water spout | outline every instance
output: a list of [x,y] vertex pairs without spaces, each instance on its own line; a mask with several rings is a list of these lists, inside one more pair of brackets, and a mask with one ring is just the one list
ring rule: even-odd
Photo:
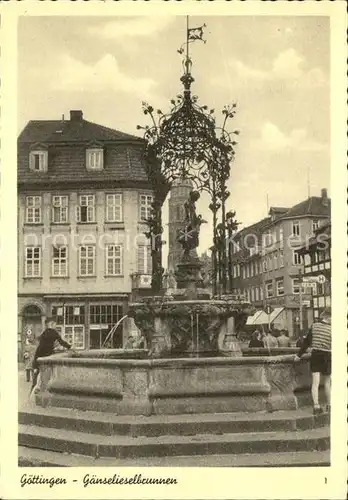
[[128,315],[126,314],[112,327],[105,340],[102,345],[102,348],[104,348],[107,344],[110,338],[111,342],[111,346],[112,345],[113,337],[118,327],[124,320],[124,319],[128,317]]

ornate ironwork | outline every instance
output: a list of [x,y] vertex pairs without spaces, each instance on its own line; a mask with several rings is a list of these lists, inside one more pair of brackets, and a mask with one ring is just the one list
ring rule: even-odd
[[[228,132],[227,127],[228,120],[234,117],[236,110],[236,104],[225,106],[222,112],[222,126],[217,126],[214,109],[210,109],[205,105],[199,105],[197,96],[191,94],[191,86],[194,81],[192,74],[192,60],[189,54],[189,45],[194,41],[198,40],[203,41],[203,32],[205,25],[197,28],[189,28],[187,19],[187,34],[186,41],[178,51],[181,55],[185,53],[183,61],[184,75],[180,78],[183,85],[183,92],[171,101],[172,109],[167,115],[160,110],[156,110],[149,104],[143,101],[143,112],[151,119],[151,125],[136,127],[143,130],[146,144],[145,153],[149,179],[151,180],[155,194],[155,200],[156,204],[162,204],[173,182],[178,179],[183,180],[190,179],[198,192],[207,191],[211,198],[210,209],[213,214],[213,242],[215,248],[217,243],[217,214],[220,208],[223,227],[225,224],[225,204],[229,194],[226,185],[230,175],[230,165],[235,156],[235,147],[237,143],[234,137],[239,131]],[[158,273],[160,259],[156,252],[161,252],[161,244],[159,243],[153,253],[153,290],[158,293],[160,285],[160,279]],[[213,262],[213,292],[216,293],[217,259],[214,255]],[[224,257],[222,264],[226,276],[226,258]],[[156,210],[156,217],[160,217],[160,209]],[[150,232],[154,230],[157,223],[152,221],[153,227]],[[156,241],[161,239],[157,237]]]

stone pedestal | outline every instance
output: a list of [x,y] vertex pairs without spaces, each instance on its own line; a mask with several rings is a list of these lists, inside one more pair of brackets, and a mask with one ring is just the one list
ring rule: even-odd
[[241,356],[242,354],[241,346],[236,336],[235,327],[235,318],[232,316],[227,318],[223,326],[222,326],[219,338],[219,350],[230,356]]
[[181,261],[177,266],[177,269],[175,273],[175,277],[177,282],[177,288],[180,290],[185,289],[185,295],[188,300],[192,300],[197,298],[197,289],[203,287],[203,282],[200,271],[202,266],[200,260],[196,257],[189,254],[184,254]]

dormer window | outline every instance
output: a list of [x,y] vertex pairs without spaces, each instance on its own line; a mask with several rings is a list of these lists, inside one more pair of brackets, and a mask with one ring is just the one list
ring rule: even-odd
[[41,150],[30,151],[29,162],[29,166],[31,171],[38,172],[46,172],[47,170],[47,164],[48,152],[46,151]]
[[87,170],[95,171],[99,171],[103,170],[103,149],[101,148],[89,148],[86,152],[86,162]]

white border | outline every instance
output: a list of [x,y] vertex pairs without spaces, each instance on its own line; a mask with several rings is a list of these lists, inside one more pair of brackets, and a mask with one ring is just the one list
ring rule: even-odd
[[[140,498],[179,499],[224,499],[228,498],[249,499],[338,499],[346,497],[347,397],[346,314],[347,310],[346,289],[347,274],[346,269],[346,181],[345,172],[347,143],[346,138],[346,103],[345,46],[346,15],[345,2],[338,1],[270,2],[251,0],[246,2],[226,1],[205,2],[192,0],[174,1],[152,0],[148,2],[113,1],[43,2],[24,0],[20,2],[7,2],[0,4],[1,22],[1,72],[2,76],[1,97],[1,143],[2,189],[1,198],[2,228],[1,261],[2,265],[1,338],[1,473],[0,496],[6,499],[115,498],[130,499]],[[272,468],[266,469],[190,468],[122,469],[123,476],[140,471],[147,475],[174,476],[180,480],[178,486],[139,487],[131,486],[101,486],[84,488],[78,483],[52,488],[45,486],[20,488],[20,476],[25,472],[81,479],[86,472],[110,476],[115,471],[111,468],[87,470],[83,468],[26,470],[17,466],[17,294],[16,229],[17,222],[16,201],[16,135],[17,100],[16,89],[17,54],[17,19],[19,15],[67,15],[71,16],[92,15],[145,15],[263,15],[322,15],[331,17],[331,77],[332,173],[331,177],[333,236],[332,289],[333,333],[332,464],[330,468]]]

